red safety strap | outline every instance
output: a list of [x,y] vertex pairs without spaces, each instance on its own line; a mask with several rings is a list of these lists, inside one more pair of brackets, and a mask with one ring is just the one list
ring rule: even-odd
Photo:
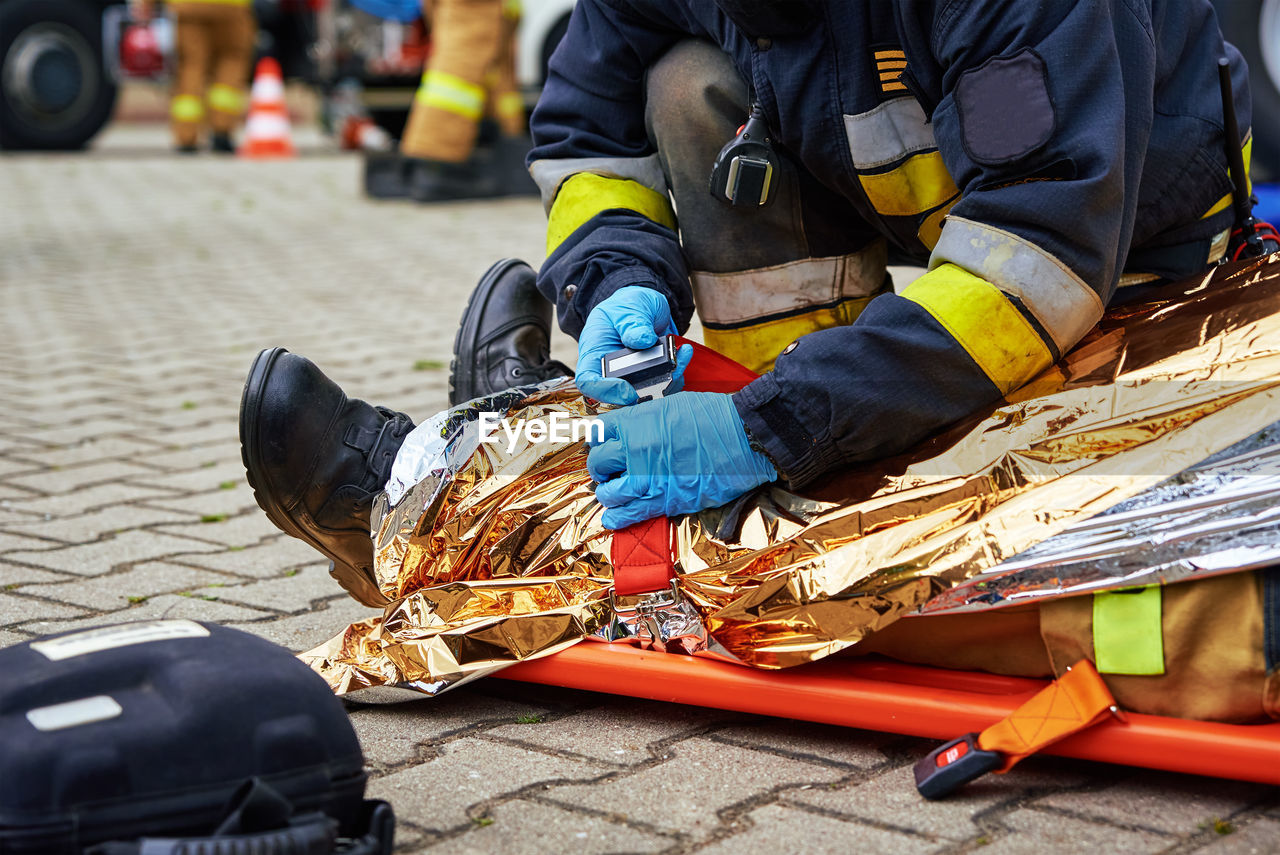
[[[654,592],[667,588],[675,574],[673,552],[673,528],[668,517],[660,517],[614,532],[611,546],[611,560],[614,570],[614,591],[617,596],[628,596]],[[695,353],[685,373],[685,390],[733,393],[759,376],[736,362],[700,344],[681,337],[676,337],[677,346],[690,343]]]

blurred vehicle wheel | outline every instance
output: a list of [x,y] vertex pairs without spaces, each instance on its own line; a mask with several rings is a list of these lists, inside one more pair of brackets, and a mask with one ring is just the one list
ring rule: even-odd
[[1280,180],[1280,0],[1214,0],[1224,36],[1240,50],[1249,65],[1254,138],[1252,171],[1256,180]]
[[102,56],[101,5],[69,0],[3,0],[0,4],[0,146],[7,148],[42,149],[73,149],[82,147],[111,117],[118,88],[107,76]]

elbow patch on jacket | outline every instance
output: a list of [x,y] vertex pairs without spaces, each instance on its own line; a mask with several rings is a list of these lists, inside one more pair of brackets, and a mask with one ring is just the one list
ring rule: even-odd
[[943,264],[918,279],[902,291],[900,296],[918,304],[933,316],[964,349],[1003,395],[1020,387],[1053,363],[1051,351],[1034,327],[1003,292],[990,283],[953,264]]
[[547,238],[547,256],[551,255],[573,232],[603,211],[617,209],[633,211],[654,222],[674,230],[676,222],[673,209],[667,197],[635,181],[598,175],[593,173],[578,173],[566,179],[560,187],[548,215]]
[[996,57],[959,76],[954,92],[963,144],[968,155],[978,164],[999,165],[1024,156],[1043,146],[1053,135],[1056,128],[1056,115],[1048,88],[1046,67],[1040,56],[1028,48],[1007,57]]

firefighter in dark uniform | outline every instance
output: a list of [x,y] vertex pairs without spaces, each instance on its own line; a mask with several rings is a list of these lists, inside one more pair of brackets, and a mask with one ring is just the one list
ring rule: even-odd
[[[533,117],[530,167],[548,215],[547,257],[538,273],[512,258],[493,266],[471,297],[457,341],[450,386],[454,403],[567,371],[546,357],[552,304],[562,329],[578,339],[577,386],[592,399],[623,406],[587,460],[609,528],[717,506],[776,478],[799,490],[843,466],[893,455],[1011,394],[1049,367],[1093,328],[1108,305],[1154,282],[1202,272],[1226,256],[1236,221],[1227,151],[1249,157],[1250,104],[1245,63],[1221,35],[1209,0],[998,0],[578,0]],[[290,355],[257,363],[241,418],[254,439],[293,449],[291,460],[250,471],[285,530],[299,530],[341,562],[368,562],[368,491],[381,488],[409,418],[332,394],[335,409],[313,405],[309,390],[329,384],[313,365]],[[601,377],[601,356],[619,348],[646,349],[663,333],[686,330],[696,307],[709,345],[763,374],[736,394],[680,393],[641,403],[625,379]],[[928,271],[896,294],[885,271],[890,251]],[[1238,138],[1226,140],[1218,59],[1227,58]],[[325,527],[283,506],[294,494],[324,499]],[[337,442],[343,435],[368,438],[359,446]],[[340,518],[347,536],[330,535]]]

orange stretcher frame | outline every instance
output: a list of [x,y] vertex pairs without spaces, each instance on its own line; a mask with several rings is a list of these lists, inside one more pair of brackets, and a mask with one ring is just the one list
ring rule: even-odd
[[[630,645],[585,641],[551,656],[516,664],[493,675],[498,678],[945,740],[984,729],[1004,717],[1046,685],[1048,681],[911,665],[875,658],[833,658],[791,669],[767,671],[707,659],[637,649]],[[1236,725],[1127,713],[1124,722],[1114,717],[1051,745],[1043,753],[1169,771],[1280,785],[1280,723]]]

